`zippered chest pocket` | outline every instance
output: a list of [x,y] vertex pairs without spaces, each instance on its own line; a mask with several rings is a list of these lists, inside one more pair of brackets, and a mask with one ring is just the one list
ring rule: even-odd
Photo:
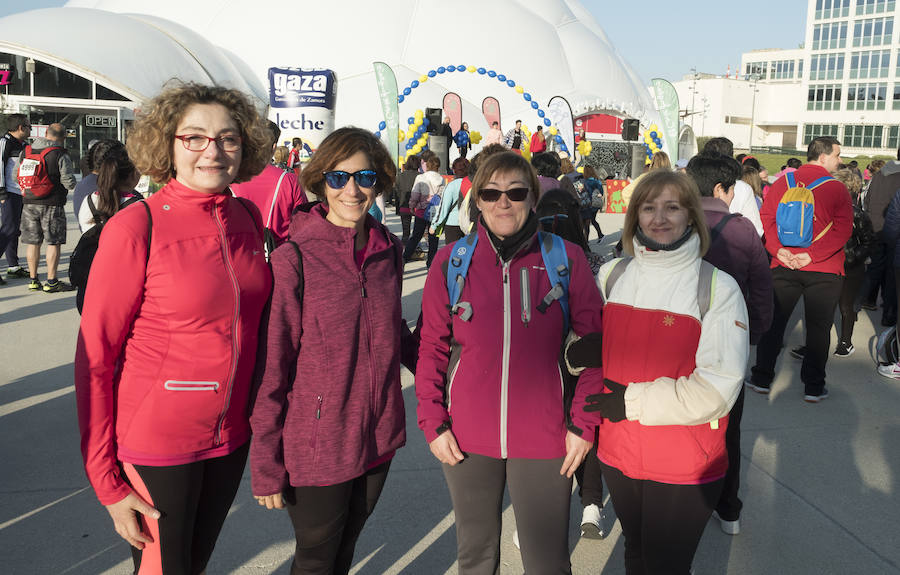
[[164,381],[164,389],[171,391],[217,391],[220,386],[219,382],[211,381],[193,381],[171,380]]

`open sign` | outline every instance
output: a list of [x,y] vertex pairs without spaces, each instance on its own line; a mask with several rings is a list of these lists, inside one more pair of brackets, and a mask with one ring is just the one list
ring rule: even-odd
[[85,115],[85,125],[89,127],[108,127],[113,128],[117,127],[117,118],[114,116],[90,115]]

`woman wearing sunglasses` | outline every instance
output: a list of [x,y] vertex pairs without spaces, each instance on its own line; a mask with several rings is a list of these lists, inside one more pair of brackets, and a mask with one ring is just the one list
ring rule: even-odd
[[[274,288],[266,331],[265,360],[251,416],[253,439],[251,450],[252,490],[259,504],[271,509],[287,507],[297,541],[291,573],[349,573],[357,540],[380,495],[395,451],[405,444],[405,413],[400,381],[401,339],[410,335],[401,316],[402,245],[386,228],[367,213],[377,196],[392,187],[396,171],[386,147],[370,132],[356,128],[342,128],[327,136],[301,175],[301,185],[321,200],[307,211],[295,212],[290,226],[290,240],[271,253]],[[410,337],[405,348],[413,351]]]
[[261,316],[272,286],[264,256],[260,214],[253,204],[234,198],[227,188],[233,181],[246,181],[264,169],[271,151],[270,136],[249,99],[238,91],[187,83],[167,89],[144,106],[129,134],[127,148],[137,170],[166,185],[146,201],[121,209],[105,224],[89,277],[75,359],[75,380],[83,458],[90,483],[112,518],[117,532],[131,544],[136,574],[200,573],[206,566],[241,479],[249,448],[250,428],[247,412]]
[[[464,239],[464,247],[447,246],[439,252],[425,282],[422,307],[423,320],[416,377],[419,424],[436,458],[442,463],[456,517],[460,574],[495,573],[499,569],[502,498],[508,484],[515,516],[526,573],[570,573],[568,529],[571,477],[590,449],[594,428],[583,413],[568,414],[559,363],[560,350],[565,337],[562,304],[548,295],[553,294],[539,243],[538,220],[533,212],[540,188],[536,173],[526,159],[509,151],[490,156],[477,170],[470,192],[481,214],[475,231]],[[580,246],[567,242],[569,325],[580,335],[600,329],[601,299]],[[470,248],[473,252],[458,303],[451,311],[446,270]],[[575,393],[585,395],[602,387],[601,370],[592,368],[583,374]]]

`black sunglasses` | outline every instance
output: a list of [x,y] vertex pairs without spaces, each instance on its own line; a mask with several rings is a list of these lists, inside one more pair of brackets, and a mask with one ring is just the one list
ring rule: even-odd
[[530,192],[530,188],[515,188],[503,191],[491,188],[483,188],[478,193],[479,198],[487,202],[497,202],[504,193],[511,201],[517,202],[521,202],[526,200]]
[[373,170],[360,170],[353,173],[337,170],[333,171],[323,172],[324,178],[328,186],[334,189],[340,189],[344,188],[352,177],[358,186],[364,188],[370,188],[374,186],[377,180],[377,173]]

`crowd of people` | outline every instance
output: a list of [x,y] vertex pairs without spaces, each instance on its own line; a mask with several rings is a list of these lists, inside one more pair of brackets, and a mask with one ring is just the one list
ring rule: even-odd
[[[828,397],[826,370],[834,312],[840,308],[841,328],[834,356],[851,355],[858,300],[869,310],[883,297],[885,326],[896,323],[900,249],[900,161],[867,166],[868,182],[855,166],[841,163],[839,141],[821,136],[809,143],[806,164],[792,158],[773,179],[754,156],[738,155],[727,138],[714,138],[693,158],[676,166],[660,151],[628,189],[620,256],[606,262],[588,243],[604,200],[604,170],[549,151],[540,128],[532,136],[527,160],[521,121],[503,137],[496,122],[485,146],[473,157],[467,124],[454,137],[459,154],[448,170],[432,150],[407,157],[400,173],[383,143],[368,130],[346,127],[330,133],[313,153],[300,139],[282,148],[278,126],[265,122],[245,95],[227,88],[178,83],[143,106],[125,143],[101,139],[87,155],[87,175],[76,185],[60,125],[28,145],[28,118],[11,114],[2,144],[0,253],[6,253],[9,278],[30,278],[30,289],[54,292],[70,288],[56,277],[68,191],[75,190],[79,228],[98,242],[76,302],[82,314],[75,359],[75,385],[85,471],[120,536],[131,544],[136,573],[204,573],[248,460],[253,496],[266,509],[287,509],[296,540],[291,573],[349,573],[357,540],[380,497],[396,453],[406,442],[406,410],[400,383],[401,365],[414,372],[417,424],[442,469],[455,517],[460,574],[499,572],[502,499],[508,489],[516,519],[515,541],[527,573],[571,573],[567,532],[573,476],[579,485],[582,537],[605,538],[604,482],[623,530],[626,573],[690,573],[696,548],[711,516],[731,536],[740,533],[740,431],[745,389],[769,394],[789,318],[803,295],[805,344],[789,353],[802,360],[803,400],[815,404]],[[401,316],[404,268],[421,256],[427,271],[418,318]],[[395,205],[403,236],[391,234],[377,205],[387,195]],[[50,168],[45,181],[16,178],[25,160]],[[163,186],[147,198],[134,190],[142,173]],[[36,278],[40,245],[47,241],[47,283]],[[18,230],[27,249],[28,269],[16,260]],[[900,379],[900,364],[880,366],[882,375]],[[756,345],[755,364],[746,375],[752,345]]]

